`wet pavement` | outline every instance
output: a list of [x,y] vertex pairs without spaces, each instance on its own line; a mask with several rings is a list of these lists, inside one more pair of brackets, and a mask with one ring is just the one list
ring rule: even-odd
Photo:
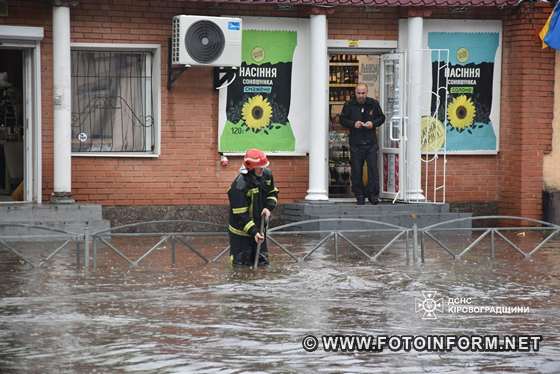
[[[523,260],[512,251],[501,248],[494,260],[475,251],[463,260],[454,261],[442,251],[428,247],[424,265],[413,261],[400,249],[391,249],[375,264],[365,260],[351,248],[341,249],[338,260],[334,259],[332,248],[321,248],[304,263],[293,263],[277,250],[272,250],[272,266],[258,271],[230,268],[224,260],[207,265],[187,251],[177,252],[177,266],[170,266],[169,248],[155,250],[138,268],[129,269],[124,261],[108,251],[100,251],[97,270],[84,275],[76,266],[75,253],[66,250],[43,267],[34,270],[4,251],[0,253],[0,373],[110,373],[133,372],[158,373],[391,373],[477,373],[482,371],[496,373],[560,373],[560,244],[556,241],[528,260]],[[321,347],[313,353],[302,349],[302,338],[308,335],[322,336],[326,334],[445,335],[528,334],[544,336],[538,352],[512,352],[490,353],[453,351],[449,352],[325,352]],[[435,291],[439,298],[469,299],[470,305],[528,307],[530,312],[519,314],[456,314],[436,311],[435,319],[425,319],[425,310],[415,311],[416,302],[424,296],[422,291]],[[224,242],[204,249],[207,257],[218,253]],[[291,249],[312,246],[291,241]]]

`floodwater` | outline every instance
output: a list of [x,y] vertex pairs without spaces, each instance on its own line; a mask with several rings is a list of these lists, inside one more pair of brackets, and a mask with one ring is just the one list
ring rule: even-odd
[[[155,250],[136,268],[129,269],[125,261],[106,248],[98,251],[97,269],[86,274],[77,267],[75,252],[66,249],[43,267],[33,269],[6,251],[0,251],[0,373],[115,373],[134,372],[157,373],[415,373],[560,373],[560,243],[552,242],[528,260],[523,260],[510,248],[498,247],[496,259],[475,251],[461,260],[454,260],[435,247],[426,248],[426,261],[423,265],[397,246],[380,256],[378,263],[369,262],[350,247],[341,247],[337,260],[327,242],[304,262],[294,263],[276,248],[271,248],[272,266],[257,271],[230,268],[224,259],[208,265],[184,248],[176,251],[176,266],[171,266],[169,245]],[[311,353],[302,348],[302,339],[308,335],[322,336],[335,334],[408,335],[507,335],[518,334],[543,336],[539,352],[510,352],[492,353],[451,351],[447,352],[384,351],[380,352],[325,352],[322,347]],[[473,305],[529,307],[528,314],[458,314],[436,311],[434,319],[425,319],[424,311],[415,311],[416,301],[423,298],[423,291],[433,291],[447,303],[451,297]],[[205,256],[213,257],[227,242],[211,244],[212,240],[196,242]],[[301,238],[285,240],[286,246],[300,254],[314,247]],[[139,243],[123,252],[137,259]],[[144,243],[147,251],[158,238]],[[134,242],[130,239],[118,245]]]

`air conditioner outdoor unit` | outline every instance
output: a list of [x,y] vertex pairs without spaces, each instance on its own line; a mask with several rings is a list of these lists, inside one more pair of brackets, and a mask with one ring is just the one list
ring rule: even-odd
[[173,17],[172,54],[172,63],[183,65],[227,66],[241,66],[242,22],[240,18],[214,17],[180,15]]

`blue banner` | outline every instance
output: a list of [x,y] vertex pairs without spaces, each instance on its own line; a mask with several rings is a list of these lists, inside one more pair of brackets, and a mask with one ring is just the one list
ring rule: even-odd
[[433,95],[431,105],[432,113],[443,123],[447,123],[446,130],[446,148],[448,152],[479,151],[497,151],[497,130],[490,119],[492,108],[494,73],[494,65],[499,44],[499,33],[495,32],[480,33],[460,32],[429,32],[428,37],[428,45],[430,49],[449,49],[449,65],[445,70],[445,74],[438,74],[438,68],[444,65],[447,61],[441,61],[445,54],[432,52],[432,90],[436,91],[440,87],[439,95],[445,98],[445,81],[447,77],[448,92],[447,115],[443,106],[437,107],[437,98]]

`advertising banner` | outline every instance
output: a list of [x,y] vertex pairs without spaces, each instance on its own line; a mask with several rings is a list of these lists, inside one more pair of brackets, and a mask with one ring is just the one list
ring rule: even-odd
[[[242,64],[238,71],[237,78],[225,89],[226,93],[220,95],[219,151],[223,153],[241,153],[250,148],[258,148],[270,153],[294,154],[307,151],[306,130],[306,118],[300,115],[301,111],[291,109],[295,98],[298,106],[306,103],[308,99],[301,96],[304,91],[296,88],[307,82],[298,81],[294,77],[294,59],[298,44],[298,30],[270,30],[247,29],[243,31],[242,48]],[[300,58],[298,66],[300,70],[304,64]]]
[[[448,152],[481,151],[497,151],[497,125],[492,122],[491,113],[497,109],[493,107],[493,88],[496,84],[494,75],[496,55],[499,44],[499,32],[428,32],[428,48],[438,50],[449,49],[449,65],[445,69],[445,74],[438,74],[438,69],[446,63],[438,60],[443,54],[432,52],[432,92],[445,86],[445,81],[447,77],[447,118],[445,118],[445,106],[440,106],[436,118],[444,124],[447,119],[446,134],[446,147]],[[435,113],[437,104],[437,96],[433,95],[431,101],[431,112]],[[441,97],[446,97],[440,91]]]

